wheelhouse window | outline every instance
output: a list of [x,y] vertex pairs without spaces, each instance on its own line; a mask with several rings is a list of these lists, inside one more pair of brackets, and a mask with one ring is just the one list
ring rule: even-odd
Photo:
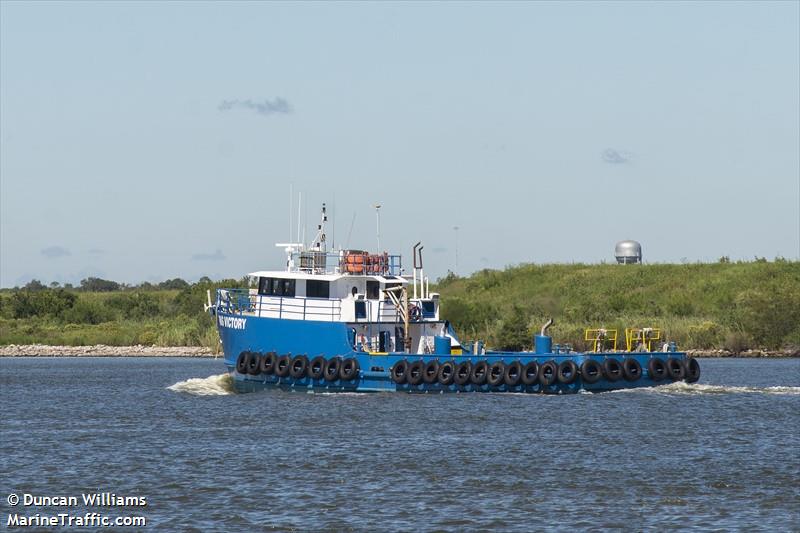
[[330,294],[330,281],[310,280],[306,280],[306,296],[312,298],[329,298]]
[[270,278],[260,277],[258,291],[259,295],[268,296],[274,296],[295,297],[295,280],[293,279]]
[[258,292],[259,295],[270,295],[272,288],[272,278],[263,277],[259,277]]

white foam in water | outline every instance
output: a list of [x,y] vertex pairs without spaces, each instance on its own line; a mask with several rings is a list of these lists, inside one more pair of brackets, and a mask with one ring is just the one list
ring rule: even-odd
[[795,395],[800,395],[800,387],[784,386],[758,387],[738,386],[716,385],[679,382],[675,382],[670,384],[655,387],[643,388],[622,389],[611,392],[648,392],[670,394],[684,394],[689,395],[712,394],[735,394],[739,393],[762,394]]
[[201,396],[214,396],[234,394],[234,389],[232,379],[228,373],[210,376],[206,378],[191,378],[174,384],[168,387],[169,390]]

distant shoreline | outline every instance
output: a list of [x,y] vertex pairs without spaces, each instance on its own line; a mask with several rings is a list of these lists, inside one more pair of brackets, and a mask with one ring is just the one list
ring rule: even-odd
[[222,357],[221,353],[214,355],[211,350],[206,347],[174,346],[170,347],[137,345],[127,346],[94,345],[82,346],[73,346],[32,344],[34,345],[10,345],[0,346],[0,357],[205,357],[209,358]]
[[[169,347],[136,345],[130,346],[91,345],[87,346],[56,346],[37,344],[31,345],[10,345],[0,346],[0,357],[191,357],[220,358],[222,354],[214,354],[208,347],[174,346]],[[800,350],[779,350],[775,351],[757,350],[750,350],[739,353],[733,353],[727,350],[685,350],[688,355],[699,358],[718,357],[773,358],[800,358]]]

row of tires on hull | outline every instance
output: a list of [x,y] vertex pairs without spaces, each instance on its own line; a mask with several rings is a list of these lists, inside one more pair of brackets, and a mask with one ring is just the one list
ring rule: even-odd
[[293,357],[289,355],[278,355],[274,352],[262,354],[250,351],[244,351],[237,357],[236,369],[240,374],[276,376],[282,378],[290,377],[296,380],[307,378],[329,381],[353,381],[359,376],[360,368],[358,361],[354,358],[348,358],[334,357],[329,359],[319,356],[309,360],[306,355],[298,355]]
[[[484,360],[473,363],[469,360],[458,363],[451,361],[440,362],[436,360],[427,361],[419,360],[411,362],[405,359],[399,361],[391,368],[391,378],[394,383],[416,386],[422,384],[461,385],[489,385],[493,387],[504,385],[511,387],[522,385],[529,386],[539,384],[547,386],[559,383],[567,385],[573,383],[580,377],[584,383],[593,384],[604,378],[612,383],[623,379],[629,382],[634,382],[644,377],[642,366],[636,359],[626,358],[621,362],[610,357],[602,362],[587,358],[579,367],[572,359],[558,363],[553,360],[540,364],[533,360],[525,364],[518,361],[507,363],[500,361],[491,364]],[[696,382],[700,376],[699,363],[693,358],[688,358],[684,361],[676,358],[669,358],[665,361],[659,358],[652,358],[648,363],[648,376],[655,381],[670,379],[676,381]]]

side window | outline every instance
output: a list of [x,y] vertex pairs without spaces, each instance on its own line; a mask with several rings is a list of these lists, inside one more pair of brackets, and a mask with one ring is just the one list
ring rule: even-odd
[[306,285],[306,296],[313,298],[329,298],[330,288],[330,282],[326,281],[312,280],[307,280]]
[[378,281],[371,280],[367,280],[366,284],[367,292],[367,299],[374,300],[379,299],[380,289],[379,287],[380,285]]
[[283,296],[288,297],[295,297],[295,279],[286,279],[281,281],[283,282]]
[[271,284],[272,286],[271,294],[275,296],[284,296],[284,291],[283,293],[284,287],[283,280],[279,279],[273,279]]
[[362,300],[355,302],[355,319],[367,319],[366,306],[366,302]]
[[259,277],[258,294],[261,295],[271,295],[271,279],[264,277]]

